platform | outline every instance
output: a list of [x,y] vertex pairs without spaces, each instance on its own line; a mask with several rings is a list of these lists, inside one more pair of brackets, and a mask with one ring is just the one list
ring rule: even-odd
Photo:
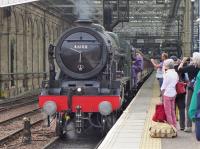
[[155,78],[155,74],[152,74],[149,78],[143,85],[128,107],[123,113],[116,123],[109,132],[103,141],[97,149],[169,149],[173,148],[180,149],[200,149],[200,142],[196,141],[194,131],[193,129],[193,133],[188,133],[178,130],[178,137],[173,139],[169,138],[165,139],[157,138],[151,138],[149,135],[149,128],[152,124],[152,116],[154,112],[155,104],[160,102],[159,92],[159,88],[157,80]]

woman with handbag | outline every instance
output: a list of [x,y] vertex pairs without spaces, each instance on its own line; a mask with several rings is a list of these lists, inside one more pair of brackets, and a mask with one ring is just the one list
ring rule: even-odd
[[165,75],[163,77],[163,83],[161,87],[161,91],[163,96],[163,100],[164,106],[167,122],[172,125],[176,128],[177,127],[176,124],[175,106],[175,98],[177,93],[176,90],[176,85],[179,79],[178,75],[174,68],[174,61],[172,59],[168,59],[164,61],[165,73]]
[[176,89],[177,95],[175,99],[175,106],[176,104],[175,108],[178,107],[179,113],[179,120],[180,130],[184,130],[185,128],[185,102],[186,88],[185,90],[186,86],[186,77],[184,73],[180,73],[178,70],[178,67],[180,63],[177,57],[176,56],[172,56],[169,58],[173,59],[175,63],[174,68],[177,73],[178,73],[179,77],[179,81],[176,85]]
[[[194,51],[193,56],[191,59],[187,58],[183,58],[183,59],[180,64],[178,68],[179,72],[182,73],[186,73],[188,74],[189,82],[187,83],[186,92],[186,114],[187,112],[186,117],[186,127],[184,131],[187,132],[192,132],[192,122],[189,117],[188,113],[189,111],[189,107],[190,105],[193,92],[193,87],[194,81],[193,81],[194,79],[197,75],[200,69],[200,53],[196,52],[195,53]],[[189,59],[190,61],[190,63],[189,64],[185,66],[185,65],[188,61]]]

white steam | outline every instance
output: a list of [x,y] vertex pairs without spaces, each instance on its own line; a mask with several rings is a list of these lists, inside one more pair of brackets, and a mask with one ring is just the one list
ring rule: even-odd
[[94,1],[92,0],[71,0],[71,2],[75,5],[74,14],[78,16],[78,19],[82,20],[86,20],[91,19],[93,15],[95,10],[94,9]]

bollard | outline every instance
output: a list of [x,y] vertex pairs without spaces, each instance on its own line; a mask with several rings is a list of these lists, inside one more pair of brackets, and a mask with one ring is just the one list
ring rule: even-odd
[[48,123],[47,126],[50,127],[50,122],[51,124],[50,120],[50,116],[48,114],[47,119]]
[[32,139],[30,138],[32,138],[31,135],[31,129],[30,118],[24,117],[23,119],[24,127],[22,141],[22,143],[26,144],[30,144]]

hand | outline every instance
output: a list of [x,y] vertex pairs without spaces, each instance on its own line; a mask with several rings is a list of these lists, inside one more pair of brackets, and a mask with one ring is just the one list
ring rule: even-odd
[[164,95],[165,90],[162,90],[161,93],[163,97]]
[[177,64],[180,64],[181,62],[181,60],[179,58],[177,61]]
[[186,62],[188,58],[186,57],[184,57],[182,61],[184,64]]

